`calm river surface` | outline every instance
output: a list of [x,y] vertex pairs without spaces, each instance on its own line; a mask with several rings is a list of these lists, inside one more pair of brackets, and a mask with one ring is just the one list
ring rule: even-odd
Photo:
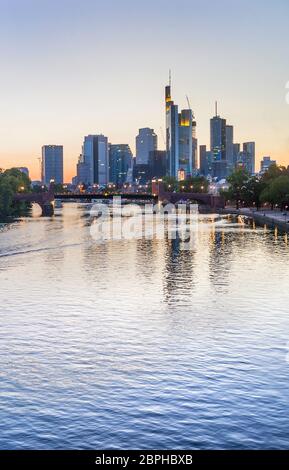
[[199,229],[194,251],[182,251],[178,241],[150,240],[108,241],[103,244],[96,244],[90,236],[89,218],[85,217],[86,206],[66,203],[53,219],[33,218],[0,227],[0,445],[1,449],[103,449],[137,448],[142,449],[231,449],[240,448],[289,449],[289,364],[286,360],[289,350],[289,246],[284,236],[235,222],[231,224],[226,218],[211,222],[208,230]]

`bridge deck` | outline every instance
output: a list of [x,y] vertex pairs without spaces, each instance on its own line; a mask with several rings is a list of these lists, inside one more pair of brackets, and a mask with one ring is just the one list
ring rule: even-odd
[[93,200],[91,199],[108,200],[114,197],[121,197],[122,199],[137,200],[157,200],[159,196],[155,196],[151,194],[129,193],[116,194],[100,193],[92,194],[86,193],[81,194],[77,193],[77,194],[72,193],[62,194],[57,193],[53,195],[55,199],[70,200],[68,199],[85,200]]

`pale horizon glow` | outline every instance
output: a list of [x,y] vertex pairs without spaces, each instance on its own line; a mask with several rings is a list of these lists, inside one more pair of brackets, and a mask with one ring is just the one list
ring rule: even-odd
[[214,102],[218,100],[219,114],[234,126],[235,142],[256,141],[257,169],[261,158],[268,154],[280,164],[289,165],[289,106],[286,101],[286,85],[289,80],[288,0],[277,0],[273,3],[262,0],[218,0],[183,0],[181,4],[167,0],[148,0],[143,3],[130,0],[103,2],[96,0],[0,0],[0,44],[2,68],[0,79],[1,104],[0,127],[0,167],[28,166],[32,179],[40,179],[39,162],[42,144],[58,144],[64,146],[65,181],[69,182],[74,175],[84,136],[88,134],[105,134],[111,143],[128,143],[135,153],[135,137],[140,127],[152,127],[158,135],[160,149],[165,148],[160,128],[165,126],[164,99],[164,88],[168,81],[168,69],[172,70],[173,99],[182,108],[188,107],[184,96],[188,95],[197,120],[198,145],[209,144],[209,120],[214,114]]

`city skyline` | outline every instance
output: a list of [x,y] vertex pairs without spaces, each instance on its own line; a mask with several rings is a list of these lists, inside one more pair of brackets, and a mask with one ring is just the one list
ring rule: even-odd
[[[235,128],[235,142],[256,142],[256,166],[258,170],[262,156],[269,155],[280,164],[289,164],[289,148],[288,127],[289,107],[285,99],[289,71],[286,62],[289,47],[284,40],[289,10],[288,2],[280,0],[271,6],[257,0],[253,5],[247,1],[237,2],[233,10],[227,0],[208,6],[208,2],[185,1],[181,13],[174,4],[166,11],[167,1],[147,2],[147,10],[129,1],[113,2],[113,7],[86,0],[80,6],[78,2],[64,0],[58,7],[56,2],[41,2],[41,7],[33,0],[22,1],[0,2],[2,8],[0,21],[5,72],[1,78],[0,167],[28,166],[32,179],[39,179],[40,171],[38,159],[41,155],[41,147],[46,144],[64,145],[65,181],[70,181],[75,174],[75,168],[83,135],[106,134],[112,144],[129,144],[135,156],[135,138],[139,128],[148,127],[154,129],[159,138],[159,149],[164,149],[160,128],[165,128],[163,109],[163,87],[168,81],[168,69],[172,68],[172,82],[174,98],[180,109],[187,108],[186,99],[188,94],[198,124],[197,135],[199,144],[209,145],[209,120],[214,114],[214,102],[218,99],[220,116],[226,119]],[[114,33],[114,42],[107,33],[104,40],[101,35],[111,29]],[[82,65],[90,60],[89,74]],[[215,37],[215,23],[218,22],[218,42]],[[52,20],[54,36],[49,35]],[[217,46],[222,51],[216,55]]]

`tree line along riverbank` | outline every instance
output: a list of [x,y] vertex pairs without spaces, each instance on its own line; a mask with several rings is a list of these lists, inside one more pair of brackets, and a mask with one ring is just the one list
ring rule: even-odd
[[16,217],[22,214],[27,208],[27,204],[22,202],[14,203],[14,194],[21,192],[29,192],[31,189],[31,182],[27,175],[15,168],[13,168],[4,171],[0,169],[0,220],[4,220],[10,217]]

